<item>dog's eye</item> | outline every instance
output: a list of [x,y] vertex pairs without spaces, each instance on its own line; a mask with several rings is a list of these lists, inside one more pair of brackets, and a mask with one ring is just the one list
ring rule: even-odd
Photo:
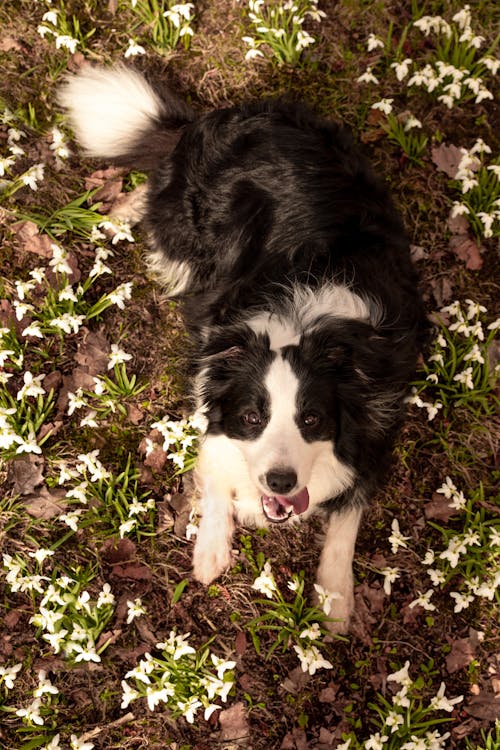
[[313,413],[307,413],[302,416],[302,422],[305,427],[315,427],[320,423],[320,418],[317,414]]
[[262,423],[262,419],[259,413],[255,411],[246,412],[242,417],[243,420],[247,425],[254,426],[260,425]]

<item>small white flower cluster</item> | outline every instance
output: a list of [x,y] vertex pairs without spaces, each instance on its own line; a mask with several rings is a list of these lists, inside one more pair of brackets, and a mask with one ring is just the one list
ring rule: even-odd
[[[52,706],[52,696],[59,696],[59,689],[50,681],[45,670],[39,670],[37,675],[38,683],[32,694],[33,699],[30,704],[14,710],[15,715],[21,718],[22,722],[31,728],[49,725],[53,730],[53,725],[57,715],[57,708]],[[7,691],[12,689],[22,667],[22,662],[9,667],[0,666],[0,684],[4,686]],[[92,750],[94,744],[83,741],[73,734],[70,738],[70,750]],[[61,750],[60,734],[55,734],[48,743],[41,747],[41,750]]]
[[469,221],[480,236],[487,238],[498,236],[500,232],[500,163],[485,164],[484,156],[492,152],[490,146],[479,137],[470,149],[460,148],[462,156],[458,165],[454,181],[463,198],[454,201],[449,217],[467,216]]
[[178,33],[179,38],[188,37],[192,37],[194,32],[190,24],[193,18],[194,7],[193,3],[184,3],[180,4],[174,3],[162,14],[172,25]]
[[[290,640],[294,639],[299,642],[293,645],[303,671],[313,676],[318,669],[330,669],[334,666],[325,658],[318,648],[318,644],[321,645],[322,631],[319,623],[314,621],[305,623],[296,623],[294,606],[285,601],[276,583],[270,562],[266,561],[261,572],[252,585],[253,589],[263,594],[269,599],[273,599],[280,604],[281,614],[276,620],[281,623],[287,620],[289,627]],[[340,597],[338,593],[326,591],[320,584],[314,584],[319,604],[327,618],[330,613],[332,601]],[[287,583],[288,588],[295,594],[296,601],[302,599],[304,584],[303,578],[295,575]]]
[[[446,415],[453,406],[471,403],[473,407],[475,399],[482,399],[494,388],[496,372],[489,372],[488,350],[500,325],[500,318],[486,326],[482,318],[487,311],[486,307],[469,299],[465,299],[466,310],[457,300],[439,310],[450,322],[441,321],[441,329],[433,342],[432,353],[424,364],[425,380],[416,382],[411,391],[411,395],[407,399],[407,403],[426,409],[429,421],[433,420],[441,409]],[[422,397],[428,390],[440,396],[432,402],[426,401]]]
[[346,742],[337,745],[336,750],[350,750],[352,740],[356,743],[355,747],[367,750],[382,750],[386,747],[395,748],[399,750],[444,750],[450,736],[449,732],[442,734],[437,730],[430,730],[429,726],[433,725],[433,714],[437,711],[452,712],[457,704],[463,702],[463,696],[449,698],[445,695],[446,685],[442,682],[437,692],[426,706],[421,696],[421,687],[418,681],[414,682],[409,674],[410,661],[406,661],[402,668],[387,676],[387,681],[398,685],[399,689],[392,697],[392,708],[384,696],[380,696],[379,706],[376,706],[380,721],[381,731],[373,733],[363,742],[359,742],[352,732]]
[[[179,472],[186,471],[192,467],[196,453],[198,441],[207,429],[207,420],[202,411],[197,411],[186,419],[172,420],[167,416],[151,425],[151,430],[157,430],[163,438],[162,448],[167,454],[168,459],[172,461]],[[157,444],[148,437],[147,442],[146,455],[150,454],[155,448]]]
[[[408,58],[392,62],[389,67],[393,69],[399,83],[405,80],[408,88],[414,87],[423,89],[437,97],[440,102],[450,109],[458,102],[473,97],[476,103],[493,99],[493,95],[483,83],[484,73],[496,74],[500,65],[500,61],[486,55],[476,60],[476,52],[485,41],[483,37],[475,35],[472,29],[470,8],[467,4],[463,9],[454,15],[451,24],[439,16],[423,16],[412,25],[426,35],[436,35],[438,39],[434,54],[437,58],[430,62],[425,62],[420,68],[418,62]],[[374,72],[372,63],[358,79],[359,83],[378,85],[379,81]],[[370,34],[367,41],[367,48],[369,52],[385,48],[385,43],[374,35]],[[447,44],[441,44],[439,38],[444,36]]]
[[[154,711],[159,704],[166,704],[173,717],[183,716],[189,724],[193,724],[200,708],[204,713],[204,717],[207,721],[213,712],[222,708],[215,700],[220,699],[224,704],[234,684],[234,668],[237,662],[224,660],[211,653],[207,654],[202,648],[203,655],[188,643],[189,633],[181,635],[172,630],[167,640],[155,646],[161,653],[158,657],[147,653],[137,666],[128,672],[122,682],[122,709],[127,708],[131,702],[144,697],[150,710]],[[127,680],[134,680],[135,687],[131,686]],[[208,655],[213,666],[208,665]]]
[[42,15],[42,23],[38,25],[37,30],[39,35],[45,39],[46,36],[53,38],[57,49],[65,49],[74,54],[81,42],[72,36],[67,19],[64,13],[61,9],[50,8]]
[[[43,631],[42,639],[49,643],[55,654],[63,653],[65,657],[76,663],[83,662],[100,662],[101,658],[95,649],[98,637],[112,617],[115,600],[108,583],[104,585],[96,601],[92,600],[88,591],[83,588],[81,571],[70,572],[57,576],[49,576],[30,572],[28,562],[17,555],[14,559],[11,555],[3,554],[3,565],[6,580],[12,592],[25,592],[42,595],[37,612],[30,619],[30,623]],[[40,562],[38,566],[39,572],[44,562]],[[48,549],[49,556],[53,553]]]
[[283,2],[275,2],[266,4],[265,0],[248,0],[248,16],[254,27],[255,36],[244,36],[243,41],[250,47],[244,58],[249,60],[265,56],[260,48],[262,44],[270,48],[274,57],[281,63],[296,64],[304,50],[317,41],[302,27],[307,17],[318,23],[327,15],[318,8],[318,0],[287,0]]
[[138,496],[136,483],[138,471],[130,471],[130,465],[116,477],[106,469],[99,459],[99,449],[85,454],[78,455],[78,463],[72,468],[65,462],[61,462],[58,482],[61,486],[71,481],[72,486],[67,490],[65,498],[72,503],[79,503],[85,507],[73,509],[59,516],[59,520],[67,525],[74,532],[78,531],[80,519],[91,499],[98,501],[95,511],[102,515],[103,509],[111,503],[113,511],[113,518],[121,521],[118,529],[120,538],[139,528],[141,517],[149,516],[150,511],[155,509],[156,505],[154,498],[142,496]]

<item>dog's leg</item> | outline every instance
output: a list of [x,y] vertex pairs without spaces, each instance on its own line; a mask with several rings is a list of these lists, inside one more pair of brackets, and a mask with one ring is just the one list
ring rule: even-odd
[[331,514],[325,541],[317,573],[317,581],[328,593],[339,595],[332,600],[329,616],[339,622],[324,623],[332,633],[343,633],[347,632],[354,604],[352,562],[357,534],[363,508],[356,506],[352,506]]
[[212,480],[205,481],[201,506],[202,516],[193,555],[193,573],[195,579],[207,585],[221,574],[231,563],[231,547],[234,525],[231,495],[227,488]]

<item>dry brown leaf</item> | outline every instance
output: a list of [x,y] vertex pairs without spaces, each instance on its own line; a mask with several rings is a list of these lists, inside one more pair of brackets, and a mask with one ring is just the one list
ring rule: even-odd
[[238,656],[242,656],[246,650],[248,643],[246,635],[244,631],[239,631],[236,636],[235,641],[235,651]]
[[282,750],[310,750],[310,746],[307,740],[305,730],[297,727],[290,732],[286,734],[279,749]]
[[446,664],[448,672],[451,674],[467,666],[475,658],[477,642],[477,633],[475,638],[464,638],[453,641],[452,640],[450,653],[446,657]]
[[473,696],[466,706],[464,706],[464,710],[471,716],[478,719],[483,719],[489,721],[496,721],[500,715],[500,696],[496,697],[493,692],[488,692],[483,690],[478,696]]
[[164,467],[167,460],[167,454],[160,446],[156,446],[146,457],[144,461],[144,464],[149,467],[156,472],[161,472]]
[[431,279],[430,284],[433,296],[436,302],[437,307],[441,308],[453,298],[453,287],[450,277],[443,276],[436,279]]
[[432,160],[438,170],[443,172],[450,178],[455,179],[458,170],[458,166],[461,160],[463,155],[460,148],[453,145],[454,144],[447,145],[443,143],[438,146],[433,147],[431,150]]
[[477,270],[481,269],[483,262],[480,252],[480,248],[472,238],[461,235],[451,236],[450,243],[450,248],[452,252],[456,254],[459,259],[465,262],[466,267],[470,270]]
[[425,503],[424,508],[424,513],[427,519],[435,519],[446,522],[453,516],[457,514],[457,510],[450,506],[450,501],[441,494],[437,493],[434,493],[431,500]]
[[35,489],[43,483],[43,473],[44,461],[43,457],[30,454],[28,456],[16,459],[11,462],[8,467],[8,480],[13,483],[12,490],[15,494],[26,495],[32,493]]
[[219,720],[221,728],[220,739],[224,741],[243,739],[249,735],[249,729],[247,711],[243,702],[238,702],[229,708],[224,710],[219,713]]
[[132,564],[128,565],[115,565],[112,571],[112,575],[119,578],[125,578],[135,580],[142,580],[147,581],[152,580],[153,577],[151,569],[145,565],[137,564]]
[[23,47],[17,40],[9,36],[0,38],[0,51],[5,52],[9,51],[14,50],[21,52],[23,51]]
[[47,520],[61,515],[67,508],[67,503],[62,500],[66,492],[62,489],[55,489],[50,491],[45,486],[38,492],[27,496],[24,506],[27,513],[33,517],[40,519]]
[[123,538],[116,542],[111,539],[106,540],[103,544],[100,550],[100,555],[105,562],[110,565],[114,565],[135,560],[136,556],[136,546],[133,541],[127,538]]
[[28,252],[38,255],[45,258],[52,258],[53,253],[51,248],[52,242],[48,235],[40,235],[37,225],[33,222],[29,221],[16,222],[12,227],[13,230],[22,250]]
[[75,357],[76,362],[91,376],[98,375],[107,369],[109,345],[106,336],[100,331],[90,331],[86,328],[82,328],[81,331],[83,335],[78,347]]

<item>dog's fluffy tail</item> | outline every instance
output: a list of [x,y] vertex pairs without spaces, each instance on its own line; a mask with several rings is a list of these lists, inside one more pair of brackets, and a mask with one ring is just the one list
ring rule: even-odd
[[66,77],[59,91],[58,101],[67,111],[77,139],[89,156],[105,158],[115,163],[147,170],[158,164],[158,158],[171,152],[180,137],[182,127],[194,118],[190,109],[167,91],[161,91],[152,85],[139,73],[132,69],[122,66],[110,68],[100,68],[88,66],[82,69],[78,74]]

